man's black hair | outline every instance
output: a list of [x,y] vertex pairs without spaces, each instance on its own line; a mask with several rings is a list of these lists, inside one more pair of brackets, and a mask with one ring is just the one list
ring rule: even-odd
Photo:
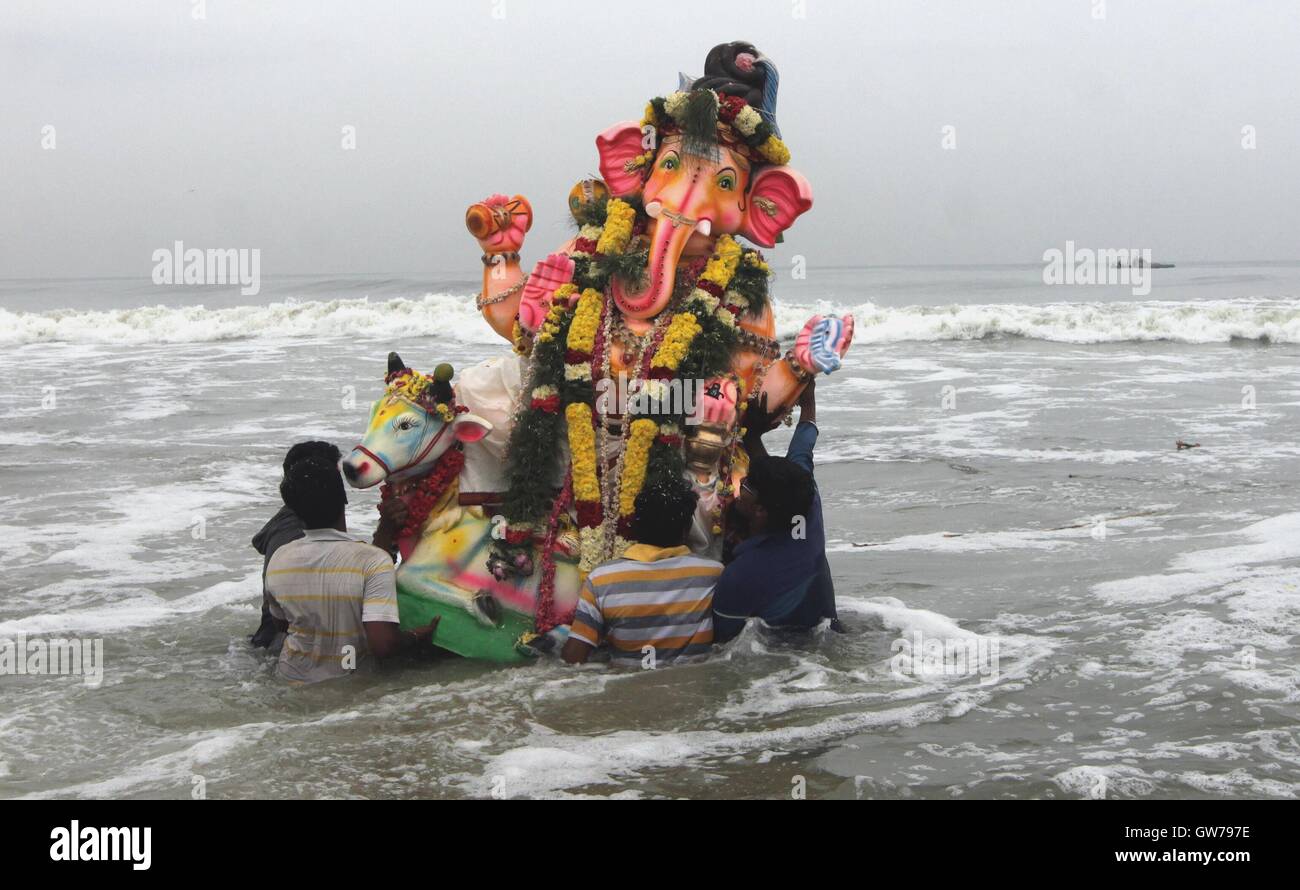
[[343,512],[347,501],[342,478],[336,462],[313,457],[299,460],[288,467],[280,486],[280,492],[285,503],[303,522],[306,529],[332,528]]
[[291,465],[305,459],[318,459],[324,462],[337,464],[341,457],[338,447],[330,442],[320,441],[305,441],[294,444],[285,455],[283,462],[283,470],[287,473]]
[[636,498],[632,523],[632,535],[637,542],[659,547],[670,547],[684,544],[689,533],[697,502],[697,495],[684,479],[676,479],[645,486]]
[[760,456],[751,461],[746,481],[768,514],[767,531],[774,532],[789,531],[794,516],[807,516],[812,506],[814,494],[814,481],[812,475],[788,458],[774,456]]

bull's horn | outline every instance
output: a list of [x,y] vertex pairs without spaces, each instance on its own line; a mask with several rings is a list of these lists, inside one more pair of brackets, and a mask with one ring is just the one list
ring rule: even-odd
[[398,354],[390,351],[387,358],[387,367],[389,375],[407,368]]

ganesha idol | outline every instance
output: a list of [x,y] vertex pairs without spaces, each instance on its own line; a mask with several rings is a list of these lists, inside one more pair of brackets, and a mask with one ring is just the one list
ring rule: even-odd
[[580,181],[568,198],[578,234],[523,274],[519,253],[532,222],[532,207],[525,197],[494,195],[468,208],[466,223],[482,250],[483,288],[476,305],[489,325],[514,346],[511,352],[455,374],[448,364],[425,376],[390,353],[385,394],[376,402],[365,438],[343,461],[344,476],[357,488],[384,483],[383,496],[404,498],[409,516],[400,536],[399,605],[404,627],[439,619],[436,644],[462,655],[506,662],[527,659],[562,639],[587,571],[627,548],[636,497],[645,487],[687,478],[701,497],[689,544],[699,553],[720,554],[725,518],[749,463],[740,439],[748,405],[787,413],[812,375],[836,370],[852,339],[853,318],[812,317],[788,351],[778,344],[768,287],[772,272],[754,245],[771,248],[812,204],[811,187],[790,162],[775,119],[777,75],[773,64],[748,43],[730,43],[711,50],[702,76],[647,104],[642,120],[617,124],[596,137],[601,179]]

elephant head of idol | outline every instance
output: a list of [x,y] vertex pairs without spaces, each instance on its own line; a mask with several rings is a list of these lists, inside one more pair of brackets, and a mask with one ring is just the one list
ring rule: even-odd
[[394,482],[426,474],[448,450],[459,443],[477,442],[492,430],[492,424],[458,404],[451,383],[453,368],[447,364],[438,365],[432,376],[423,375],[405,366],[396,352],[389,352],[384,396],[374,403],[364,438],[341,463],[342,471],[349,484],[363,490],[385,481]]
[[748,43],[732,43],[713,48],[706,61],[705,76],[685,84],[683,89],[649,102],[643,121],[617,124],[597,137],[601,174],[614,197],[639,196],[648,217],[646,267],[637,286],[617,279],[612,282],[614,300],[626,317],[651,319],[666,307],[675,289],[678,265],[684,256],[708,255],[720,234],[737,234],[762,247],[773,247],[793,221],[812,206],[811,187],[803,176],[788,166],[789,155],[775,123],[776,67]]

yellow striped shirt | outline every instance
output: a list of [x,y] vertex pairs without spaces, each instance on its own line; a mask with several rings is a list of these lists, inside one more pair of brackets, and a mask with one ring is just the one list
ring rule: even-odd
[[624,557],[594,568],[584,584],[569,634],[593,646],[608,644],[612,660],[642,662],[650,655],[656,665],[707,655],[712,642],[712,590],[723,568],[719,562],[693,555],[685,545],[665,549],[639,543],[628,548]]
[[332,529],[306,530],[304,537],[285,544],[276,550],[266,570],[266,586],[271,614],[290,623],[278,666],[279,675],[292,682],[310,683],[345,675],[360,664],[367,651],[364,622],[398,622],[394,568],[390,556],[372,545]]

